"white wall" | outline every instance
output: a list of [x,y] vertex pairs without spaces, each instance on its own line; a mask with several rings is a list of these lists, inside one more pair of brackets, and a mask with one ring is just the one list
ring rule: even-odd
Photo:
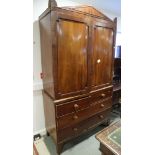
[[[41,58],[40,41],[40,37],[38,19],[39,15],[47,8],[48,4],[48,0],[34,0],[33,11],[33,52],[33,133],[36,134],[42,132],[44,133],[46,131],[45,128],[44,114],[43,105],[42,90],[43,86],[42,85],[42,81],[40,78],[40,73],[42,72],[41,63]],[[69,0],[57,0],[58,7],[59,6],[72,6],[79,5],[79,3],[73,2]],[[115,15],[109,12],[104,12],[106,15],[113,19],[115,16]],[[119,16],[118,21],[118,32],[121,32],[121,27],[120,25],[121,19]],[[116,42],[119,44],[120,40]]]

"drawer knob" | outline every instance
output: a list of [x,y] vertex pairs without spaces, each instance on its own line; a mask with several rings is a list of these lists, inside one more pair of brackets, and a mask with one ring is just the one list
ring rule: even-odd
[[98,116],[102,119],[103,117],[103,115]]
[[76,131],[79,129],[75,128],[72,130]]
[[74,120],[78,119],[78,117],[79,116],[75,115],[73,117]]
[[105,94],[101,94],[102,97],[105,97]]
[[77,109],[79,108],[79,105],[78,104],[74,104],[74,108]]
[[102,109],[104,106],[104,104],[101,104]]

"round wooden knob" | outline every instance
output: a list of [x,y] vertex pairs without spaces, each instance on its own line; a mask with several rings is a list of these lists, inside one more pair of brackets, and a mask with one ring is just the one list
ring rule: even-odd
[[79,129],[75,128],[72,130],[76,131]]
[[100,118],[103,118],[103,115],[100,115]]
[[74,104],[74,108],[76,109],[80,107],[79,106],[78,104]]
[[101,104],[102,109],[104,106],[104,104]]
[[105,97],[105,94],[101,94],[102,97]]
[[73,119],[78,119],[78,117],[79,116],[75,115],[74,114]]

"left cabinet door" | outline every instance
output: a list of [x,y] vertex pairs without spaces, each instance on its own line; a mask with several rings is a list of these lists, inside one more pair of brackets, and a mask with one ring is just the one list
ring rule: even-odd
[[57,22],[57,46],[58,44],[57,51],[57,87],[58,95],[62,97],[71,96],[76,94],[77,95],[87,90],[88,86],[88,52],[88,34],[89,28],[87,24],[81,22],[69,20],[61,19],[60,18]]

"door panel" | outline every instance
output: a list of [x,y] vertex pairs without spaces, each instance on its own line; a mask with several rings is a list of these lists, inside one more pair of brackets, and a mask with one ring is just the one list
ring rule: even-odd
[[109,28],[101,27],[96,26],[93,31],[93,45],[92,62],[92,86],[99,86],[107,84],[111,82],[112,66],[112,58],[113,52],[112,48],[113,44],[113,30]]
[[88,27],[86,24],[74,21],[65,20],[61,19],[57,24],[58,42],[58,93],[61,94],[67,94],[77,92],[83,90],[87,87],[87,60],[87,56],[88,36]]

